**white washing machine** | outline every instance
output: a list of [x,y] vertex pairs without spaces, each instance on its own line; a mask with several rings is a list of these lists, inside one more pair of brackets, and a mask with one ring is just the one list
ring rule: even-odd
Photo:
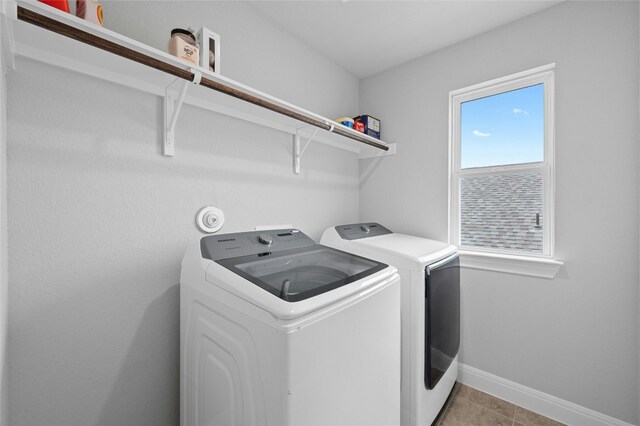
[[189,247],[183,259],[181,278],[181,416],[181,425],[391,425],[400,423],[400,283],[396,268],[359,256],[319,245],[296,228],[206,236]]
[[459,263],[456,247],[443,242],[395,233],[376,223],[361,223],[328,228],[323,234],[321,244],[384,262],[397,267],[401,278],[402,296],[402,372],[401,413],[402,425],[430,425],[441,410],[457,379],[457,357],[460,340],[460,296]]

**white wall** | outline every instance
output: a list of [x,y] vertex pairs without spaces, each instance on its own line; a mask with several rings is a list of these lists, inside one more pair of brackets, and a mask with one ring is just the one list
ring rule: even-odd
[[[7,294],[8,290],[7,257],[7,209],[6,149],[7,126],[6,115],[6,65],[4,48],[2,47],[0,53],[0,425],[6,425],[8,412],[7,407],[7,364],[6,352],[8,312]],[[0,15],[0,37],[4,36],[3,29],[4,21]],[[7,5],[2,4],[2,13]],[[0,39],[0,46],[3,46],[2,41]]]
[[567,264],[553,280],[465,269],[462,276],[462,363],[631,423],[638,423],[638,335],[638,188],[639,171],[638,88],[639,47],[638,2],[567,2],[360,82],[361,109],[382,118],[382,129],[385,140],[398,143],[398,154],[381,162],[373,159],[361,164],[361,220],[376,220],[399,232],[406,232],[443,240],[447,238],[448,91],[549,63],[556,62],[557,257]]
[[[178,144],[175,158],[161,157],[162,99],[19,57],[16,71],[9,74],[8,89],[9,351],[9,425],[145,425],[176,424],[178,420],[179,330],[178,280],[181,257],[187,244],[200,236],[194,225],[195,212],[208,203],[224,210],[227,220],[223,232],[251,229],[254,225],[292,223],[317,240],[325,226],[359,220],[357,155],[315,143],[306,151],[301,175],[292,174],[292,136],[185,105],[176,129]],[[106,25],[126,33],[167,26],[161,37],[165,40],[171,27],[198,23],[185,21],[180,15],[211,23],[211,29],[221,32],[223,47],[223,73],[261,89],[329,115],[357,109],[357,80],[334,64],[314,54],[254,14],[247,6],[229,2],[204,3],[141,2],[126,4],[107,3],[105,13]]]

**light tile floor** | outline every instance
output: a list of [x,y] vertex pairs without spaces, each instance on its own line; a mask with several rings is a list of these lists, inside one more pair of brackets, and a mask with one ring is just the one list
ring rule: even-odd
[[559,426],[563,424],[500,399],[465,385],[457,383],[443,409],[434,423],[437,426],[460,426],[464,425],[483,426]]

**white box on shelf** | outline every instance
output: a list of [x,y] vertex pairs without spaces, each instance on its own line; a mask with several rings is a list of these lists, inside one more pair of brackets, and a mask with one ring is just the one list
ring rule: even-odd
[[197,33],[197,37],[200,47],[200,66],[212,72],[220,74],[220,36],[206,28],[202,27]]

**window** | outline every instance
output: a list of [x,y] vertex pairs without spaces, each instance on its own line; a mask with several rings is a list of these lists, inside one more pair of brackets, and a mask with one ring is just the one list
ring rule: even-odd
[[553,120],[554,68],[553,64],[450,92],[450,240],[464,252],[540,259],[552,259],[554,254],[554,125]]

